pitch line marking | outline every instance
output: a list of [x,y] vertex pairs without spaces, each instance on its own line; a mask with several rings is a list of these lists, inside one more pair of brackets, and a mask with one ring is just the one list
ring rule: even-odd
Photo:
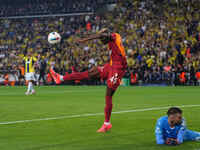
[[[100,116],[105,114],[103,113],[92,113],[88,114],[84,114],[76,115],[72,115],[56,117],[43,118],[39,119],[25,120],[14,121],[4,122],[0,122],[0,125],[6,125],[22,123],[33,122],[43,121],[52,120],[59,120],[64,119],[79,118],[93,116]],[[122,111],[112,112],[112,114],[119,114],[135,112],[143,112],[155,110],[160,110],[167,109],[173,106],[167,106],[163,107],[154,107],[141,109],[127,110]],[[176,107],[184,108],[199,107],[200,107],[200,105],[183,105],[179,106]]]
[[[91,89],[89,90],[75,90],[77,91],[72,90],[58,91],[51,91],[37,92],[36,90],[36,95],[51,94],[56,94],[71,93],[75,93],[79,92],[80,93],[95,92],[97,91],[97,92],[105,89]],[[12,92],[14,93],[7,92],[9,93],[3,92],[5,93],[0,93],[0,96],[14,95],[15,96],[27,96],[25,94],[21,92],[22,93],[18,92]]]

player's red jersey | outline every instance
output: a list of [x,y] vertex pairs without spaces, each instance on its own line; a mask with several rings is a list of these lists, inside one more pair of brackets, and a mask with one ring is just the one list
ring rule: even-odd
[[111,51],[111,56],[110,65],[114,67],[126,68],[127,66],[126,55],[125,50],[123,46],[121,36],[117,33],[112,33],[111,35],[112,41],[108,43],[109,47],[109,48]]
[[110,64],[106,64],[102,67],[98,67],[98,69],[100,73],[101,79],[107,79],[107,86],[112,89],[114,90],[118,89],[117,88],[120,84],[120,82],[125,73],[127,66],[126,56],[124,48],[122,44],[121,36],[117,33],[112,33],[112,40],[113,41],[109,42],[109,48],[111,51],[111,55]]

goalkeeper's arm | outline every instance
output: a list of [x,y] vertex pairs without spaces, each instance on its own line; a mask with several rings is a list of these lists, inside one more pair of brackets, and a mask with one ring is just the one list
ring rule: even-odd
[[107,28],[104,28],[98,32],[94,34],[88,35],[88,37],[82,38],[76,41],[79,42],[86,42],[87,41],[96,39],[109,38],[111,39],[111,37],[110,33]]
[[183,143],[183,139],[186,127],[186,122],[184,118],[182,121],[181,127],[182,126],[179,131],[177,136],[177,140],[178,144],[179,144]]
[[156,139],[156,143],[160,145],[161,144],[165,144],[165,139],[164,141],[163,135],[162,122],[159,120],[158,120],[156,125],[155,132]]

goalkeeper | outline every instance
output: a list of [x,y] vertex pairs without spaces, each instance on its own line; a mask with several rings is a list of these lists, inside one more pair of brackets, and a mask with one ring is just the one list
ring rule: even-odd
[[185,141],[199,141],[200,139],[200,132],[197,132],[189,130],[186,128],[185,121],[182,117],[182,111],[180,108],[174,107],[172,107],[168,110],[167,115],[168,116],[164,116],[158,119],[155,130],[156,140],[157,144],[176,145],[178,145],[184,142]]

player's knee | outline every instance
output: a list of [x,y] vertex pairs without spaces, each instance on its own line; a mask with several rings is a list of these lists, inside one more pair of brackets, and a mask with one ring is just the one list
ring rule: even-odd
[[91,73],[89,72],[97,72],[98,70],[99,69],[95,66],[94,66],[87,72]]
[[100,74],[97,67],[92,67],[88,72],[89,77],[91,78],[95,77],[99,77],[100,75]]

